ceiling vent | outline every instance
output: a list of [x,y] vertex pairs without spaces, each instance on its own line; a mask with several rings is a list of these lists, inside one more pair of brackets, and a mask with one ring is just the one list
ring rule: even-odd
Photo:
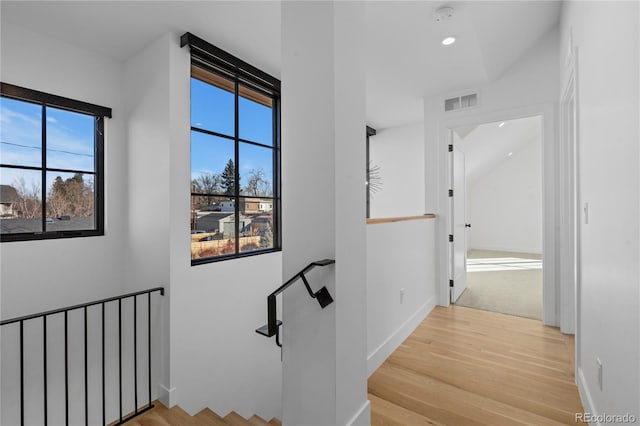
[[446,99],[444,104],[445,112],[447,112],[476,106],[478,102],[478,98],[477,93]]

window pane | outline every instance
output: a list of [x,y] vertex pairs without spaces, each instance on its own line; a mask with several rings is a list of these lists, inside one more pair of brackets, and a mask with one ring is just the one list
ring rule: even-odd
[[249,197],[240,197],[240,227],[241,231],[240,235],[240,252],[246,252],[256,250],[274,248],[273,227],[273,206],[274,200],[270,199]]
[[41,172],[37,171],[6,168],[0,168],[0,226],[2,234],[33,232],[42,232],[41,177]]
[[47,107],[46,112],[47,141],[46,145],[47,151],[47,168],[54,168],[92,172],[95,171],[95,117],[85,114],[76,113],[55,108]]
[[[191,80],[191,126],[231,136],[235,136],[235,105],[233,89],[235,83],[217,76],[211,73],[207,73],[211,78],[208,82],[217,84],[215,85],[193,78]],[[229,85],[231,85],[231,91],[229,91]]]
[[191,251],[192,259],[221,256],[231,254],[235,254],[235,202],[231,199],[227,197],[216,197],[192,196],[191,223]]
[[191,132],[191,166],[192,192],[199,193],[216,193],[233,195],[235,191],[235,167],[234,160],[235,156],[234,145],[234,141],[227,139],[213,136],[194,131]]
[[90,174],[47,172],[46,231],[81,230],[95,229],[94,203],[95,205],[94,175]]
[[0,163],[14,165],[40,167],[42,162],[42,106],[26,102],[5,98],[0,98]]
[[274,149],[262,147],[246,143],[240,143],[239,161],[240,167],[240,172],[241,194],[251,196],[273,196],[273,161]]
[[272,146],[273,144],[273,126],[272,99],[244,86],[240,86],[239,111],[239,138]]

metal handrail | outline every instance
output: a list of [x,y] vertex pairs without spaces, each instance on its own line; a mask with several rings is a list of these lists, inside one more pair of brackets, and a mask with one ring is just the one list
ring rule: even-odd
[[[44,425],[48,425],[48,400],[47,363],[47,317],[58,314],[64,314],[64,363],[65,379],[64,383],[65,405],[65,424],[69,425],[69,388],[68,337],[68,313],[82,308],[84,321],[84,404],[85,424],[89,425],[88,366],[88,345],[87,314],[88,308],[92,306],[101,305],[102,379],[102,424],[107,425],[106,412],[106,390],[105,379],[106,375],[105,362],[105,304],[118,301],[119,402],[119,425],[154,407],[152,397],[151,360],[151,293],[158,292],[164,297],[164,287],[158,287],[149,289],[62,308],[37,313],[0,321],[0,326],[4,326],[19,323],[20,367],[20,424],[24,425],[25,421],[24,350],[24,322],[42,318],[43,352],[43,411]],[[122,358],[123,327],[122,322],[122,300],[133,298],[133,315],[134,399],[135,412],[127,416],[123,415]],[[146,407],[138,409],[138,389],[137,318],[137,297],[147,295],[147,307],[148,383],[148,403]]]
[[269,337],[276,336],[276,344],[280,347],[282,346],[279,337],[279,328],[282,322],[277,319],[277,308],[276,297],[299,279],[302,280],[310,296],[318,301],[320,305],[323,309],[334,301],[325,285],[318,292],[313,292],[305,276],[306,273],[318,266],[322,267],[335,264],[335,259],[324,259],[312,262],[300,271],[269,295],[267,297],[267,306],[268,320],[267,324],[255,330],[259,334]]
[[82,308],[84,307],[88,307],[117,300],[154,292],[159,291],[162,296],[164,296],[164,287],[157,287],[150,289],[121,295],[90,302],[52,310],[42,312],[0,321],[0,326],[1,326],[17,322],[55,314]]

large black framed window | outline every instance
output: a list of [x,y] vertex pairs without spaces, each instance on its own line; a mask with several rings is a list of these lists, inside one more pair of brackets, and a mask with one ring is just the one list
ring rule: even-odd
[[191,214],[190,229],[192,265],[277,251],[281,249],[280,144],[280,81],[241,60],[186,32],[182,37],[182,46],[189,45],[191,53],[191,201],[190,206]]
[[0,83],[0,238],[2,242],[104,235],[104,117],[111,117],[111,109],[6,83]]

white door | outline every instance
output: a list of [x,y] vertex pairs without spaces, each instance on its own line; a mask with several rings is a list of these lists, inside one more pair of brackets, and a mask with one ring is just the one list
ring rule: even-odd
[[452,154],[452,179],[453,197],[451,197],[451,208],[452,214],[451,229],[450,233],[454,236],[451,245],[451,275],[454,284],[451,288],[451,304],[455,302],[466,288],[467,280],[467,266],[466,209],[466,186],[465,157],[464,152],[454,147]]

